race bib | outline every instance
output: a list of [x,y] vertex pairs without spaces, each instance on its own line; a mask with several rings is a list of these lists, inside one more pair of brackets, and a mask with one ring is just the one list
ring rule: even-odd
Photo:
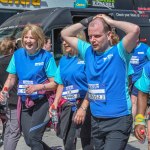
[[[18,86],[18,88],[17,95],[21,95],[19,96],[24,95],[30,95],[26,93],[26,89],[28,85],[32,85],[37,83],[36,82],[29,80],[20,80]],[[32,95],[38,95],[37,92],[33,92],[35,93],[29,94]]]
[[78,86],[73,85],[69,85],[71,86],[64,87],[62,95],[62,97],[70,101],[71,102],[76,102],[76,100],[80,97],[79,90],[77,87]]
[[106,94],[105,85],[103,84],[88,84],[88,98],[91,100],[103,102],[106,102]]
[[79,60],[77,64],[85,64],[85,62],[83,60]]
[[139,57],[137,56],[132,56],[130,62],[131,64],[135,65],[139,65]]

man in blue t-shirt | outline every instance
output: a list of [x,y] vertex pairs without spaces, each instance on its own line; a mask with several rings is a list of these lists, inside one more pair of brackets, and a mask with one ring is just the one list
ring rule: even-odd
[[[136,45],[140,31],[140,28],[136,25],[128,22],[122,21],[118,21],[114,20],[104,14],[100,14],[94,17],[90,17],[80,21],[80,23],[77,23],[65,29],[61,32],[62,38],[70,45],[74,48],[78,50],[80,57],[85,60],[86,68],[86,73],[88,85],[88,93],[84,103],[83,102],[82,107],[86,108],[90,102],[90,107],[92,115],[91,121],[92,131],[92,135],[93,145],[95,150],[101,150],[103,149],[108,150],[113,149],[117,150],[125,148],[129,137],[132,125],[131,104],[128,88],[128,79],[127,72],[132,51]],[[110,43],[112,30],[111,27],[118,28],[126,33],[126,36],[117,44],[112,47]],[[85,27],[88,27],[89,44],[75,37],[76,34],[81,30],[85,29]],[[84,115],[82,118],[76,115],[75,117],[75,121],[79,122],[84,119]]]
[[[137,114],[135,118],[135,136],[141,141],[145,140],[146,134],[146,130],[145,115],[147,107],[148,95],[149,97],[150,89],[150,61],[144,66],[143,71],[141,77],[136,81],[135,85],[138,90],[139,90],[138,93],[137,110]],[[148,119],[148,131],[147,129],[148,135],[148,143],[150,143],[150,122]],[[141,131],[143,130],[145,134],[142,134]],[[149,149],[150,150],[150,146]]]

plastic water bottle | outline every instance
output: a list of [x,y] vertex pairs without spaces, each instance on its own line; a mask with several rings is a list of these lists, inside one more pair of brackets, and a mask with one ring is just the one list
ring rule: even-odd
[[[146,135],[142,141],[138,141],[142,144],[144,144],[146,139]],[[144,135],[145,133],[145,131],[144,130],[140,130],[141,135]]]
[[52,111],[51,109],[52,117],[52,122],[53,124],[57,124],[58,122],[58,117],[57,110],[53,104],[51,107]]
[[4,99],[5,100],[1,101],[1,105],[6,105],[7,104],[8,94],[8,88],[6,87],[4,87],[4,91],[3,89],[2,93],[4,97]]

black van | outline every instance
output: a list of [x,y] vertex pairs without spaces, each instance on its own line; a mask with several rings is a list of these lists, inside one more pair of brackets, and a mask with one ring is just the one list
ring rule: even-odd
[[[148,11],[123,10],[108,9],[92,8],[80,8],[82,9],[76,8],[62,8],[56,7],[58,8],[53,8],[43,9],[25,12],[15,15],[5,21],[0,27],[0,39],[1,39],[7,36],[12,36],[17,38],[21,36],[21,32],[26,24],[29,23],[36,24],[42,27],[44,31],[45,35],[50,36],[52,41],[52,48],[56,61],[60,61],[59,60],[62,54],[61,50],[61,46],[60,33],[61,29],[70,24],[72,24],[78,22],[82,19],[86,17],[93,16],[100,13],[103,13],[111,15],[114,19],[119,20],[123,20],[127,21],[132,22],[139,25],[141,28],[141,33],[140,37],[141,41],[145,42],[150,45],[150,37],[149,39],[150,33],[150,12]],[[123,37],[124,33],[117,29],[117,32],[121,38]]]

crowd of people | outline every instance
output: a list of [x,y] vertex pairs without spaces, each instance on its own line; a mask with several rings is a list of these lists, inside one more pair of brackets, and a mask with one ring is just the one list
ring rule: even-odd
[[[115,20],[104,14],[99,14],[84,19],[77,23],[66,27],[61,31],[62,47],[63,55],[57,67],[54,57],[51,52],[51,41],[50,37],[45,36],[42,30],[39,26],[32,24],[28,24],[25,26],[20,39],[20,48],[16,48],[14,39],[7,37],[0,42],[0,76],[4,78],[0,78],[0,103],[7,97],[3,93],[6,86],[9,92],[7,96],[8,102],[6,108],[6,126],[4,132],[4,150],[15,150],[22,131],[26,144],[33,150],[47,150],[51,148],[41,140],[46,128],[52,117],[52,113],[53,109],[59,110],[58,115],[59,119],[56,129],[56,135],[63,140],[64,150],[76,150],[76,145],[77,137],[81,138],[82,150],[108,150],[112,149],[119,150],[124,150],[127,144],[129,137],[134,125],[134,129],[135,135],[140,141],[144,140],[147,131],[145,117],[150,89],[150,49],[148,45],[140,42],[140,26],[129,22]],[[121,40],[114,30],[117,29],[121,30],[126,34]],[[148,141],[150,144],[150,124],[149,122],[148,135]],[[87,28],[88,39],[83,30]],[[129,88],[129,80],[131,83],[131,88]],[[142,130],[145,134],[140,134]]]

